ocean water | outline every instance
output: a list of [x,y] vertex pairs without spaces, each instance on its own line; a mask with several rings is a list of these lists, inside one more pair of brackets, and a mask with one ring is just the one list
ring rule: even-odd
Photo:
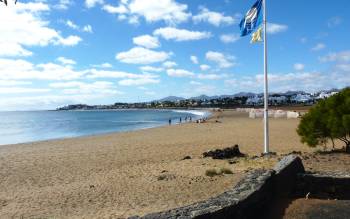
[[39,111],[17,112],[0,112],[0,145],[21,143],[46,140],[64,138],[101,134],[105,133],[129,131],[167,125],[170,118],[173,124],[178,123],[181,116],[183,123],[185,117],[191,116],[193,120],[208,116],[208,113],[203,111],[179,110],[107,110],[105,111]]

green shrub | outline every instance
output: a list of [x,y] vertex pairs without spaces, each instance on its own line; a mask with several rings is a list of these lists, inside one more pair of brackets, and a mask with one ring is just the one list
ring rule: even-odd
[[216,175],[221,175],[221,172],[216,170],[217,169],[208,169],[207,171],[206,169],[205,175],[211,177],[218,176]]
[[227,168],[221,168],[220,171],[224,174],[233,174],[233,171],[231,169]]
[[232,170],[228,169],[230,168],[225,168],[223,167],[218,170],[216,169],[210,169],[206,170],[205,175],[207,176],[212,177],[225,174],[233,174]]
[[324,145],[325,147],[328,140],[332,141],[334,148],[334,140],[337,139],[345,143],[346,152],[350,152],[350,88],[347,88],[336,94],[332,96],[327,99],[319,101],[315,106],[311,108],[309,112],[303,116],[297,130],[298,135],[301,137],[301,141],[311,147],[315,147],[319,145]]

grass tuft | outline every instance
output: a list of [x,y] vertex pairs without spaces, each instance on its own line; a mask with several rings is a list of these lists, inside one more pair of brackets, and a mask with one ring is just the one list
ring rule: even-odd
[[225,167],[221,168],[220,170],[222,173],[223,174],[233,174],[233,171],[231,169],[227,168],[223,168]]
[[228,168],[223,167],[218,170],[216,169],[210,169],[206,170],[205,175],[211,177],[217,176],[225,174],[233,174],[233,171],[232,170]]

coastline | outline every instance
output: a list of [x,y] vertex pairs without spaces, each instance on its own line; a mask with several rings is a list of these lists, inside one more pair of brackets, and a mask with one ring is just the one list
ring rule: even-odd
[[[248,118],[247,114],[228,110],[213,115],[206,123],[184,123],[180,125],[158,127],[149,129],[126,132],[38,142],[0,147],[0,171],[1,183],[0,200],[4,207],[0,208],[0,217],[25,217],[92,218],[97,216],[102,218],[115,217],[123,218],[134,215],[140,215],[168,209],[193,203],[220,194],[237,183],[244,175],[247,170],[257,168],[268,168],[272,166],[275,160],[256,159],[248,162],[243,160],[232,166],[227,161],[202,158],[202,153],[208,150],[239,144],[242,152],[249,155],[259,155],[262,150],[261,120]],[[272,136],[271,149],[279,153],[283,153],[298,150],[306,151],[311,150],[300,143],[295,131],[299,120],[273,119],[271,123],[271,132]],[[234,174],[215,177],[209,177],[205,175],[205,171],[212,168],[230,168]],[[191,156],[192,159],[182,160],[186,156]]]
[[[43,110],[44,112],[46,111],[65,112],[96,112],[103,111],[101,112],[107,111],[105,112],[112,111],[137,111],[141,110],[160,111],[172,111],[182,113],[188,113],[193,115],[196,116],[196,119],[211,118],[215,112],[213,108],[190,109],[177,109],[173,108],[175,109],[114,109],[92,110]],[[67,137],[50,138],[46,139],[30,141],[16,143],[10,144],[0,144],[0,148],[3,147],[16,145],[21,144],[27,144],[44,142],[48,142],[56,140],[60,140],[77,138],[88,137],[100,136],[127,132],[133,132],[138,130],[142,130],[163,127],[168,125],[165,123],[163,124],[154,125],[147,127],[145,127],[133,128],[129,130],[112,131],[108,131],[99,133],[94,133],[75,136]],[[179,125],[182,123],[174,123],[171,125]],[[39,111],[27,111],[30,112],[41,112]],[[183,124],[185,123],[189,123],[190,122],[184,121]],[[24,112],[26,111],[22,111],[20,112]]]

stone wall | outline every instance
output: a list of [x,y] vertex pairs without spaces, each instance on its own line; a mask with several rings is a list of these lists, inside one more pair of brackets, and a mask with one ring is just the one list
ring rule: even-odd
[[304,172],[304,168],[300,159],[300,158],[294,155],[290,155],[282,159],[273,170],[256,170],[251,172],[233,188],[218,196],[210,199],[187,206],[178,208],[163,212],[150,214],[143,217],[134,216],[130,218],[142,218],[146,219],[167,218],[194,218],[205,219],[228,218],[237,218],[241,219],[250,218],[261,218],[262,213],[276,197],[289,195],[296,189],[296,178],[298,173]]
[[343,199],[350,200],[350,174],[348,173],[316,174],[310,174],[307,173],[303,174],[298,174],[296,196],[299,197],[304,197],[308,196],[309,198],[330,199]]
[[143,217],[135,216],[130,218],[137,219],[141,218],[148,219],[178,218],[183,219],[191,218],[206,219],[221,219],[226,218],[239,219],[264,218],[269,208],[284,200],[290,200],[293,198],[307,197],[311,198],[332,199],[350,199],[350,174],[341,173],[325,175],[305,173],[303,164],[300,158],[294,155],[285,156],[272,170],[256,170],[251,172],[233,188],[217,196],[201,202],[178,208],[162,212],[149,214]]

